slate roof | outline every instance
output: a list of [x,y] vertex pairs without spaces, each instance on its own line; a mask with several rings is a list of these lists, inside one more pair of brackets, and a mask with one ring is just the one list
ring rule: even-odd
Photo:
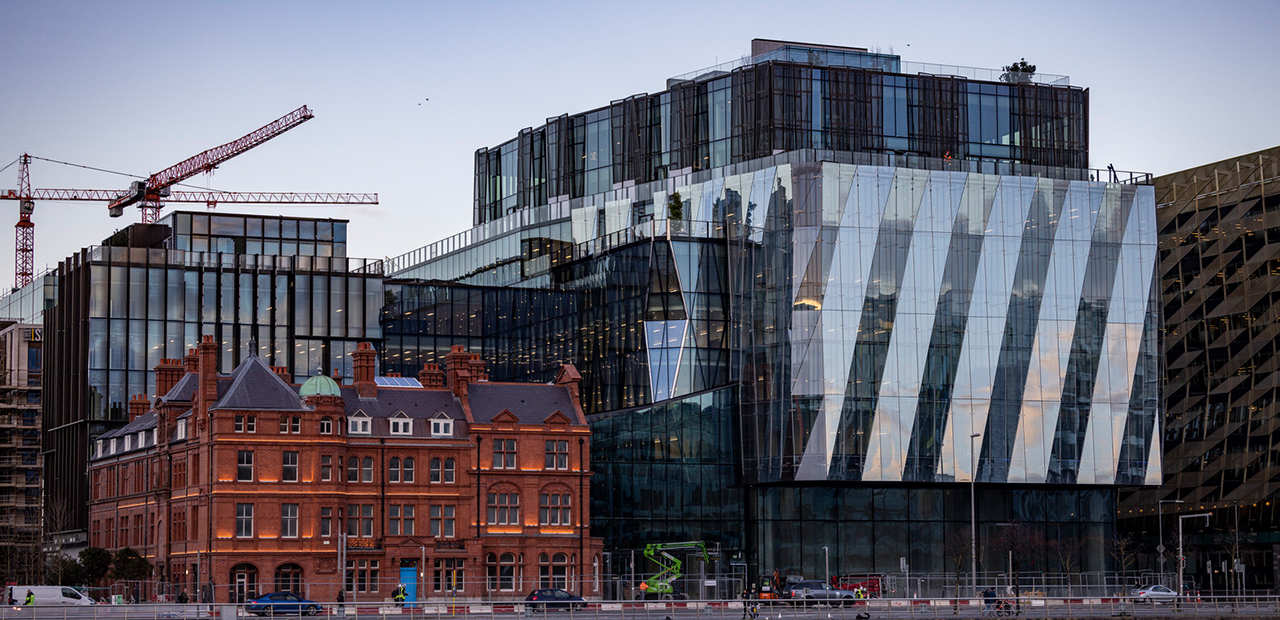
[[503,383],[478,382],[468,385],[468,398],[475,423],[487,423],[504,410],[509,410],[523,424],[542,424],[554,411],[560,411],[574,424],[583,423],[578,418],[568,388],[564,386],[543,384]]
[[387,418],[402,410],[409,418],[424,419],[435,417],[437,413],[442,412],[452,419],[459,420],[466,419],[461,406],[448,389],[396,388],[378,387],[376,399],[362,399],[354,386],[342,386],[341,391],[345,406],[345,413],[349,417],[362,410],[371,418]]
[[[160,398],[162,403],[173,402],[193,402],[198,386],[198,375],[194,373],[187,373],[179,380],[171,390]],[[222,395],[231,384],[233,377],[221,376],[217,377],[217,388],[218,394]]]
[[302,402],[295,388],[285,382],[257,355],[250,355],[233,372],[230,377],[230,384],[224,391],[219,384],[220,397],[210,409],[264,410],[279,411],[306,411],[310,410]]
[[194,400],[194,396],[198,385],[198,376],[194,373],[187,373],[160,399],[164,402],[177,401],[190,402]]
[[[103,441],[103,454],[99,457],[95,454],[95,458],[106,458],[151,447],[154,445],[152,429],[156,428],[158,421],[158,415],[153,411],[140,416],[122,427],[102,434],[96,439]],[[113,452],[111,448],[111,439],[118,439],[130,435],[135,435],[142,431],[142,436],[138,442],[132,445],[129,450],[125,450],[123,441],[117,442],[117,449]]]

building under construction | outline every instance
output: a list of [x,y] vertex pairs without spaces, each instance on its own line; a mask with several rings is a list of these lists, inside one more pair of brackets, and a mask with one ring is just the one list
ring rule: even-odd
[[43,330],[41,326],[5,320],[0,322],[0,579],[8,583],[39,583],[43,581],[42,567],[40,501],[41,488],[40,417],[42,378],[42,352]]

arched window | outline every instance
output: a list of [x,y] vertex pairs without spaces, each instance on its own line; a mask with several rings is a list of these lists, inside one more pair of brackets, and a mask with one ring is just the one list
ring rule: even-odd
[[359,478],[359,458],[352,456],[354,457],[349,457],[347,464],[347,482],[358,482]]
[[373,459],[370,457],[364,457],[361,464],[361,478],[364,483],[373,482]]
[[414,479],[415,459],[411,457],[406,457],[403,462],[403,472],[402,481],[406,483],[413,483]]
[[441,480],[441,459],[437,458],[432,458],[430,462],[430,483],[439,483]]
[[319,426],[321,434],[332,434],[332,419],[329,417],[322,417]]
[[499,591],[510,592],[515,590],[516,562],[516,556],[510,553],[503,553],[499,559]]
[[397,457],[392,457],[389,461],[389,472],[388,481],[393,483],[400,482],[400,459]]
[[293,563],[286,563],[277,568],[275,577],[276,587],[276,591],[285,592],[290,592],[301,595],[303,593],[302,584],[303,570],[301,566]]
[[243,563],[232,567],[230,578],[231,598],[233,602],[242,603],[258,596],[258,576],[256,567],[251,564]]
[[444,483],[455,483],[455,459],[451,458],[447,458],[444,463],[443,480]]
[[572,525],[571,504],[571,494],[544,490],[539,496],[539,524],[546,526],[567,526]]

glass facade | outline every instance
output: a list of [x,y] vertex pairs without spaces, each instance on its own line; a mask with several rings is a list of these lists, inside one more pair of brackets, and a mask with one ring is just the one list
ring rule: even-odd
[[[906,556],[915,570],[944,571],[944,547],[968,530],[968,482],[978,482],[981,540],[1005,537],[1012,522],[1027,536],[1082,550],[1087,570],[1103,570],[1119,486],[1160,483],[1160,307],[1155,295],[1155,200],[1148,178],[1088,170],[1088,92],[1061,77],[920,65],[863,50],[756,40],[751,58],[673,78],[662,93],[631,96],[595,110],[555,117],[508,142],[476,152],[474,228],[387,261],[389,275],[432,282],[406,285],[383,321],[396,358],[411,374],[465,323],[469,347],[489,359],[494,380],[550,376],[565,361],[582,373],[583,405],[594,427],[593,527],[619,550],[672,540],[706,539],[743,552],[751,570],[822,573],[822,545],[838,550],[837,571],[889,572]],[[1071,564],[1044,555],[1018,559],[1024,571]],[[983,562],[1002,569],[997,545],[984,545]]]
[[850,152],[910,154],[929,157],[1079,168],[1088,167],[1087,91],[1057,79],[1046,81],[1023,75],[993,75],[915,65],[904,71],[898,56],[790,45],[754,56],[751,61],[671,79],[665,92],[631,96],[594,111],[556,117],[508,142],[476,152],[474,224],[479,225],[525,209],[580,198],[631,185],[664,179],[686,171],[708,170],[797,149],[825,149]]
[[[251,351],[272,365],[288,367],[298,383],[319,371],[353,377],[351,354],[359,341],[381,341],[379,318],[384,299],[380,262],[345,258],[345,222],[177,212],[155,225],[134,225],[107,240],[108,245],[88,247],[61,263],[54,273],[58,296],[43,315],[48,334],[46,375],[60,390],[50,392],[43,408],[48,485],[67,497],[71,506],[86,506],[83,473],[90,440],[128,421],[128,398],[137,395],[155,396],[154,368],[163,359],[180,359],[207,334],[219,343],[219,369],[228,372]],[[240,252],[240,243],[253,244],[260,229],[297,244],[325,245],[330,256],[299,254],[293,246],[263,244],[257,253]],[[234,253],[176,250],[209,232],[231,240]],[[83,527],[83,510],[75,511],[74,530]]]

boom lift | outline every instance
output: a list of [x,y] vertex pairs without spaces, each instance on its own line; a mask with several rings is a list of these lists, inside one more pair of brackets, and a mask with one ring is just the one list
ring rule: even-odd
[[675,598],[675,593],[672,583],[682,577],[683,561],[669,552],[683,550],[692,550],[700,552],[704,562],[710,564],[712,556],[719,556],[718,549],[713,549],[709,551],[707,545],[702,541],[689,541],[685,542],[647,544],[642,554],[663,569],[645,581],[645,597],[654,597],[666,599]]

